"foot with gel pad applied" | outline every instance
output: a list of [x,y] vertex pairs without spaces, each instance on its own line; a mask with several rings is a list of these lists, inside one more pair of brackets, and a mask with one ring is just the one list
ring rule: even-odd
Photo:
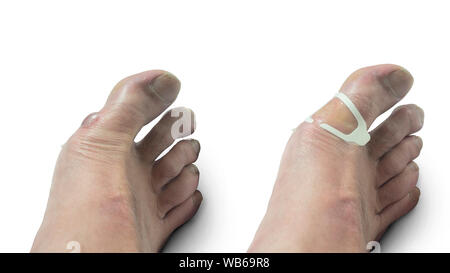
[[416,186],[419,174],[418,165],[413,161],[419,154],[422,147],[422,140],[413,134],[422,128],[424,120],[424,111],[416,105],[405,105],[397,107],[387,119],[369,133],[367,130],[377,117],[391,108],[407,94],[413,83],[412,75],[403,68],[395,65],[386,64],[363,68],[353,73],[344,83],[337,96],[295,129],[285,149],[271,198],[265,215],[249,249],[250,252],[366,252],[368,243],[379,240],[388,227],[398,219],[412,210],[419,200],[420,191]]

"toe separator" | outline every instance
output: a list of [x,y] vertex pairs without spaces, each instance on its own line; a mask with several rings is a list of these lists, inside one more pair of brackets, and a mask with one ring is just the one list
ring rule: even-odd
[[370,139],[370,136],[367,130],[367,126],[365,121],[360,113],[356,107],[350,99],[343,93],[339,93],[335,95],[344,103],[351,112],[357,121],[357,127],[354,131],[349,134],[345,134],[330,125],[322,122],[319,126],[337,137],[338,137],[347,142],[354,143],[360,146],[365,146]]

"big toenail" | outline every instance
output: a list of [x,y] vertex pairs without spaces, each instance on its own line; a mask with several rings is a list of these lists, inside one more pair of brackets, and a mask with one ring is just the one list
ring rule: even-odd
[[98,118],[99,117],[97,112],[93,113],[92,113],[87,116],[83,121],[81,125],[83,127],[88,127],[94,123]]
[[149,87],[151,92],[154,92],[155,95],[162,100],[163,103],[168,104],[172,103],[178,95],[180,88],[180,81],[171,73],[166,72],[151,81]]
[[200,150],[200,145],[199,141],[192,139],[191,138],[190,142],[192,145],[196,154],[198,154]]
[[398,98],[402,98],[409,90],[411,87],[413,83],[413,78],[409,72],[405,69],[400,69],[390,73],[385,79],[383,82],[384,82],[387,88],[391,91],[394,96]]

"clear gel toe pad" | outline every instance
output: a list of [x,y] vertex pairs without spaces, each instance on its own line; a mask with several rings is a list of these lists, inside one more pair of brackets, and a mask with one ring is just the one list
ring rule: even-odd
[[357,121],[357,127],[354,131],[349,134],[345,134],[333,127],[325,123],[320,124],[319,126],[334,135],[342,139],[347,142],[351,142],[356,144],[362,146],[366,145],[370,138],[365,121],[356,107],[352,102],[344,93],[339,93],[335,95],[346,105],[353,115]]
[[[347,142],[354,143],[358,145],[362,146],[366,145],[370,138],[365,121],[356,107],[352,102],[345,94],[341,93],[337,93],[336,96],[338,98],[344,103],[351,112],[357,121],[357,128],[349,134],[345,134],[333,127],[328,124],[324,123],[319,124],[319,126],[337,137],[338,137]],[[309,123],[313,123],[313,119],[310,117],[304,120]]]

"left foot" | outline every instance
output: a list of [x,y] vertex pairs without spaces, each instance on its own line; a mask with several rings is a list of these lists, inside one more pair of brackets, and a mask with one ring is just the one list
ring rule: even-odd
[[[421,139],[411,134],[421,129],[424,115],[422,110],[414,105],[399,106],[386,121],[371,132],[371,140],[365,147],[348,143],[319,127],[319,123],[326,123],[347,134],[356,127],[356,120],[346,106],[336,97],[312,116],[313,123],[301,123],[291,137],[284,153],[271,199],[265,216],[248,251],[257,252],[338,252],[349,251],[353,252],[366,251],[366,245],[370,241],[379,239],[388,226],[414,208],[418,201],[419,191],[416,185],[418,178],[418,167],[412,160],[418,156],[422,146]],[[344,84],[340,91],[348,96],[360,111],[368,126],[381,114],[390,108],[404,97],[412,85],[413,80],[409,72],[395,65],[380,65],[361,69],[351,75]]]

